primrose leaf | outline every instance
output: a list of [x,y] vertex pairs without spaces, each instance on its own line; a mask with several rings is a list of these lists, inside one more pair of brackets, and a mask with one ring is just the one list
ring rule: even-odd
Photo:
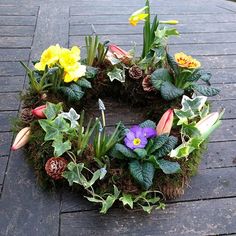
[[216,88],[202,85],[197,84],[193,84],[193,89],[205,96],[212,97],[210,96],[214,96],[218,94],[219,94],[220,90]]
[[56,139],[52,144],[52,145],[54,148],[54,155],[58,157],[62,155],[67,151],[71,149],[71,142],[68,140],[64,142],[63,143],[62,139]]
[[166,81],[161,84],[161,88],[160,89],[162,97],[166,100],[169,101],[181,96],[184,94],[184,90],[180,88],[178,88],[170,82],[168,81]]
[[156,127],[156,126],[155,122],[154,122],[150,120],[147,120],[145,121],[139,125],[141,128],[151,128],[155,129]]
[[88,66],[86,64],[86,70],[85,77],[89,79],[95,78],[97,74],[98,69],[94,67]]
[[176,76],[180,75],[179,74],[179,67],[175,60],[174,59],[171,55],[167,53],[167,61],[169,65],[173,71]]
[[165,156],[169,154],[170,153],[172,149],[174,149],[177,144],[178,140],[177,138],[173,136],[169,136],[167,141],[166,141],[164,145],[163,145],[158,149],[154,152],[154,154],[156,158],[160,158]]
[[142,159],[143,158],[147,156],[147,151],[145,149],[141,149],[137,148],[138,149],[134,149],[134,151],[138,156],[139,157]]
[[92,86],[90,82],[84,78],[82,78],[80,79],[75,83],[81,87],[88,88],[92,88]]
[[62,103],[55,104],[48,102],[47,101],[46,110],[45,108],[44,113],[47,118],[47,119],[51,119],[51,120],[55,118],[62,110],[62,108],[63,110]]
[[162,147],[169,139],[168,135],[162,134],[164,135],[160,135],[156,137],[153,139],[151,140],[153,140],[153,144],[151,146],[148,150],[148,153],[151,154],[157,150],[158,149]]
[[123,193],[122,197],[119,198],[120,202],[121,200],[123,204],[124,205],[122,206],[129,205],[132,210],[133,208],[133,204],[132,195],[131,194],[127,194]]
[[114,148],[115,148],[115,150],[120,152],[120,153],[126,157],[131,158],[136,158],[136,156],[134,152],[122,144],[116,144]]
[[155,171],[155,169],[151,162],[146,162],[140,163],[140,162],[136,160],[129,163],[129,168],[130,172],[133,177],[145,190],[149,189],[152,185],[153,183],[153,179]]
[[81,88],[82,87],[78,86],[76,83],[72,83],[68,86],[64,86],[60,87],[60,91],[65,95],[63,96],[66,96],[69,102],[76,102],[78,101],[83,97],[84,93]]
[[173,174],[179,172],[181,170],[180,166],[178,162],[172,162],[167,160],[161,159],[157,160],[156,160],[158,164],[162,171],[166,174]]
[[111,82],[115,81],[113,80],[118,80],[119,82],[124,83],[125,81],[125,74],[124,70],[120,69],[116,67],[115,67],[112,71],[107,73],[107,74],[109,77]]
[[172,79],[172,77],[167,69],[163,68],[160,68],[156,70],[152,73],[151,78],[152,85],[158,90],[160,90],[161,86],[164,81],[171,81]]

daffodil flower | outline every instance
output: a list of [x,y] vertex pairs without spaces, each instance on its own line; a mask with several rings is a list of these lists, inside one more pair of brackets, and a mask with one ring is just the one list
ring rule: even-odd
[[159,21],[160,24],[166,24],[175,25],[179,23],[179,21],[175,20],[170,20],[166,21]]
[[133,26],[136,26],[137,24],[140,20],[143,20],[149,15],[145,13],[145,10],[149,7],[147,6],[144,7],[136,11],[131,15],[129,19],[129,23]]

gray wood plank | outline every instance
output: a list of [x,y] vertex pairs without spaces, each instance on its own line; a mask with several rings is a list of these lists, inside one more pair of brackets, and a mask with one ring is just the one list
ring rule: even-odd
[[[181,15],[183,14],[174,15],[170,14],[166,15],[161,14],[165,12],[159,12],[158,10],[158,18],[161,20],[166,20],[175,19],[179,21],[179,23],[184,23],[188,24],[190,22],[194,22],[194,24],[211,23],[236,22],[235,15],[233,14],[225,14],[225,13],[213,15],[202,15],[204,14],[198,15]],[[129,14],[125,15],[116,15],[116,17],[109,17],[106,15],[87,15],[86,17],[78,15],[74,16],[76,15],[71,16],[70,20],[70,24],[72,25],[83,24],[104,24],[102,25],[110,24],[127,24],[128,22]],[[153,19],[153,14],[152,17]]]
[[[0,109],[1,111],[14,110],[18,110],[19,108],[20,101],[19,100],[19,93],[0,93]],[[7,120],[8,115],[7,113],[0,113],[2,117],[6,117]]]
[[201,236],[206,235],[217,235],[225,233],[236,233],[236,211],[235,207],[236,203],[236,198],[230,198],[226,200],[224,199],[209,200],[203,201],[179,203],[169,205],[165,211],[155,211],[149,216],[141,212],[129,212],[118,209],[113,209],[108,215],[99,215],[99,213],[95,211],[80,212],[64,214],[61,215],[61,235],[66,235],[70,236],[75,235],[90,235],[94,234],[99,235],[177,235],[184,235],[193,236],[197,235]]
[[34,16],[1,16],[0,14],[0,25],[7,25],[5,26],[14,25],[35,25],[36,21],[36,17]]
[[236,143],[235,141],[229,142],[221,142],[211,143],[210,142],[209,147],[204,156],[204,160],[206,161],[206,167],[209,168],[214,168],[225,167],[236,166],[236,162],[235,147]]
[[34,32],[34,26],[30,26],[32,25],[28,26],[0,26],[0,36],[33,36]]
[[12,133],[8,132],[1,132],[0,135],[0,147],[1,145],[0,152],[0,157],[9,155],[10,151],[11,142],[12,140],[12,135],[13,137]]
[[25,61],[29,60],[30,50],[28,49],[0,49],[0,61]]
[[11,75],[9,76],[15,75],[19,75],[19,76],[23,75],[24,77],[25,73],[25,72],[23,68],[19,62],[0,62],[0,66],[1,76],[6,76]]
[[236,68],[229,69],[223,68],[225,69],[212,69],[208,70],[212,73],[212,83],[234,83],[236,82],[235,69]]
[[24,77],[25,76],[6,76],[1,77],[0,75],[0,82],[1,86],[0,88],[0,92],[12,92],[21,91],[23,89]]
[[26,48],[26,47],[30,48],[32,43],[33,38],[31,37],[0,37],[0,47],[3,48]]
[[[177,28],[181,34],[186,33],[192,33],[196,32],[200,33],[221,32],[236,32],[236,25],[233,23],[205,23],[203,28],[201,24],[180,24],[175,26],[175,28]],[[134,34],[138,34],[142,33],[142,28],[143,26],[139,24],[135,27],[133,27],[127,23],[128,24],[122,24],[118,25],[114,24],[110,24],[105,27],[102,25],[96,25],[95,28],[97,34],[100,35],[110,35],[114,34],[119,35]],[[91,27],[88,23],[88,25],[72,25],[70,28],[70,35],[87,35],[92,33]]]
[[[193,44],[191,45],[210,43],[208,44],[231,43],[235,43],[236,41],[236,33],[234,32],[230,32],[226,33],[198,33],[186,34],[182,34],[178,37],[174,37],[169,39],[169,45],[178,45]],[[142,34],[132,35],[118,35],[114,34],[112,35],[100,35],[99,37],[100,41],[104,42],[105,41],[109,41],[116,44],[120,46],[127,46],[134,45],[134,41],[137,45],[142,45],[143,41],[143,37]],[[75,45],[85,46],[85,36],[70,36],[70,46]]]
[[2,185],[4,180],[5,173],[8,160],[8,156],[2,156],[4,157],[0,157],[0,185]]
[[[0,112],[0,116],[1,124],[0,131],[2,132],[6,132],[11,131],[13,119],[15,119],[17,115],[17,112],[15,111],[11,111],[9,112]],[[17,109],[17,104],[14,104],[11,106],[15,106],[15,109]],[[10,108],[10,106],[7,107]],[[18,103],[19,105],[19,102]]]
[[[1,16],[10,15],[12,16],[17,15],[29,15],[27,16],[37,15],[38,8],[36,7],[29,7],[23,6],[25,7],[13,6],[1,5],[0,10],[0,14]],[[9,1],[8,2],[9,4]]]

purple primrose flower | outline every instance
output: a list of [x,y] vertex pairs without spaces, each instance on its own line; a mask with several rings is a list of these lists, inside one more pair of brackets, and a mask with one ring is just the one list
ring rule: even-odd
[[126,146],[133,150],[133,149],[140,148],[145,148],[146,145],[148,141],[147,139],[156,136],[156,132],[155,129],[151,128],[142,128],[136,125],[137,126],[133,126],[126,135],[125,139],[124,140]]

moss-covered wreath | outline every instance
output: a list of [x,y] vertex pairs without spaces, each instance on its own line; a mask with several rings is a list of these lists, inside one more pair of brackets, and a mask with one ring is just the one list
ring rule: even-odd
[[[149,213],[153,208],[164,208],[164,200],[176,198],[184,193],[184,188],[189,181],[190,177],[196,174],[207,139],[214,129],[220,125],[220,118],[224,112],[217,112],[209,113],[209,104],[206,97],[218,94],[219,90],[210,86],[211,74],[202,69],[200,62],[182,52],[175,54],[174,58],[168,54],[167,45],[167,37],[179,35],[176,29],[164,27],[165,24],[176,24],[178,21],[159,21],[156,15],[151,23],[149,4],[146,0],[146,6],[132,14],[129,20],[134,27],[140,19],[144,21],[142,56],[136,57],[134,48],[128,52],[109,42],[101,43],[96,35],[85,37],[87,56],[83,61],[80,57],[80,48],[75,46],[70,49],[62,48],[58,45],[51,46],[43,52],[39,61],[33,62],[34,66],[33,70],[22,63],[26,70],[29,78],[29,88],[22,94],[23,106],[19,117],[14,128],[18,133],[11,149],[16,150],[25,145],[26,157],[35,170],[39,182],[43,187],[52,188],[66,184],[77,190],[90,201],[101,204],[101,213],[105,213],[116,202],[120,202],[125,207],[133,209],[138,207]],[[106,108],[103,102],[103,98],[108,98],[128,104],[132,107],[143,107],[144,121],[131,127],[127,127],[119,121],[111,133],[106,124]],[[84,109],[89,104],[97,102],[101,116],[90,120]]]

